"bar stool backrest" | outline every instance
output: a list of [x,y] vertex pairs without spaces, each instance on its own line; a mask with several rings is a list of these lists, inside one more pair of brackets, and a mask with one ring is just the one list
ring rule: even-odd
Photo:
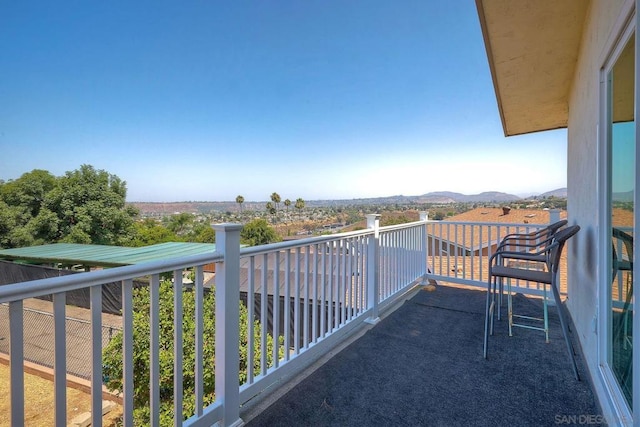
[[554,236],[552,245],[549,247],[550,251],[549,261],[550,263],[550,270],[553,274],[557,273],[559,267],[559,263],[561,255],[564,245],[568,239],[574,236],[580,230],[580,226],[576,225],[572,225],[574,226],[569,226],[557,232]]

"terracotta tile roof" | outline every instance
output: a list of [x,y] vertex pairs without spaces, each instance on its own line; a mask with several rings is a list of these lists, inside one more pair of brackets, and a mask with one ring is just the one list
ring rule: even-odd
[[[511,208],[508,214],[505,214],[502,208],[490,208],[480,207],[445,219],[445,221],[478,222],[485,222],[529,224],[549,224],[549,210],[533,209],[517,209]],[[567,211],[560,211],[561,220],[567,217]]]
[[613,208],[612,211],[612,222],[614,226],[621,227],[633,227],[634,219],[633,217],[634,213],[628,210],[619,208]]

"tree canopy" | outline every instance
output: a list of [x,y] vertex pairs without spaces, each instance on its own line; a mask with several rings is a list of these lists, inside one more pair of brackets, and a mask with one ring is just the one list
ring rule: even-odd
[[274,229],[269,226],[266,220],[262,219],[256,219],[246,224],[240,232],[242,243],[253,246],[277,242],[280,240]]
[[136,209],[126,205],[126,182],[114,175],[89,165],[82,165],[79,169],[67,172],[62,177],[56,177],[47,171],[37,169],[24,174],[18,179],[0,184],[0,246],[9,248],[56,242],[62,242],[124,245],[132,239]]

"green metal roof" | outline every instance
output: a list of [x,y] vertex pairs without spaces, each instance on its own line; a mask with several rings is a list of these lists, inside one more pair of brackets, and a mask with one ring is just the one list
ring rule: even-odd
[[136,264],[152,261],[215,252],[216,244],[177,242],[169,242],[160,244],[142,247],[129,247],[64,243],[9,249],[0,249],[0,259],[30,262],[47,263],[80,264],[90,266],[118,266]]

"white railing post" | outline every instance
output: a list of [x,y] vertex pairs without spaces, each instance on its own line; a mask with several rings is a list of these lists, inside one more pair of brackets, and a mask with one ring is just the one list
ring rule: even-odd
[[11,406],[11,414],[10,421],[12,426],[24,426],[24,417],[25,411],[24,406],[25,402],[24,395],[24,331],[23,300],[9,302],[9,310],[10,352],[9,356],[11,393],[10,392]]
[[223,408],[222,426],[238,426],[244,424],[239,415],[240,400],[239,395],[239,310],[240,298],[239,294],[240,264],[240,231],[243,225],[235,224],[220,224],[212,226],[216,232],[216,250],[224,253],[224,262],[217,268],[215,289],[216,295],[216,312],[215,345],[216,349],[215,372],[215,389],[216,397],[222,402]]
[[549,212],[549,223],[552,224],[556,222],[560,221],[560,210],[558,209],[550,209]]
[[422,236],[421,242],[422,246],[421,261],[422,277],[421,284],[425,286],[428,282],[427,274],[429,273],[428,268],[428,242],[427,227],[426,223],[429,219],[428,217],[429,211],[419,211],[419,217],[420,221],[424,221],[425,225],[421,228],[422,232]]
[[367,222],[367,228],[374,230],[373,236],[369,240],[367,251],[367,299],[368,309],[371,309],[371,315],[365,322],[375,324],[380,321],[378,314],[378,305],[380,297],[379,292],[379,224],[380,214],[366,214]]

